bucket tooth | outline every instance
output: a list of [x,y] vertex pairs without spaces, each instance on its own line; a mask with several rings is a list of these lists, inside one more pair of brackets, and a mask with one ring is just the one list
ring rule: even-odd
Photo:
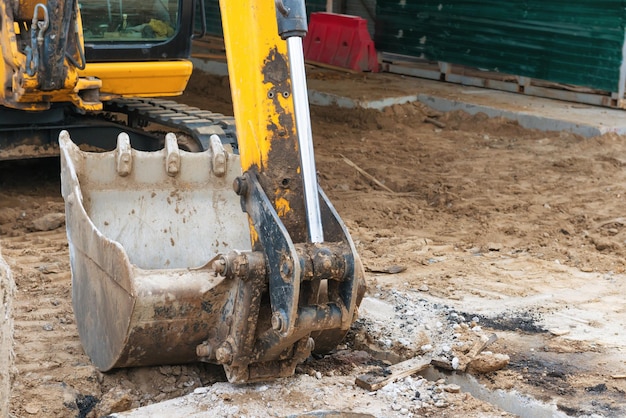
[[220,177],[226,174],[226,168],[227,154],[225,150],[219,137],[215,134],[210,136],[210,146],[213,156],[212,161],[212,165],[213,171],[215,175]]
[[180,170],[181,162],[181,157],[176,136],[172,133],[168,133],[165,137],[166,163],[166,171],[169,176],[174,176],[178,174]]
[[116,154],[116,170],[119,176],[124,177],[128,176],[132,169],[132,157],[130,141],[129,135],[123,132],[118,135],[117,141]]

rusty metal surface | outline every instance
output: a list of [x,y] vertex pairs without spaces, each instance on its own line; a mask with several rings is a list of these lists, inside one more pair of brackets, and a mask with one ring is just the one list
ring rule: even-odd
[[15,20],[30,21],[32,20],[36,4],[43,2],[39,0],[20,0],[18,1],[12,1],[13,11]]
[[[277,325],[271,305],[272,290],[267,281],[268,269],[275,268],[273,276],[291,286],[302,279],[298,266],[305,264],[311,266],[309,282],[336,279],[343,284],[347,272],[352,273],[350,247],[346,243],[307,246],[299,256],[285,232],[269,232],[264,239],[272,240],[281,235],[292,250],[291,267],[285,268],[286,260],[279,254],[277,259],[268,258],[270,244],[265,240],[266,253],[245,249],[216,256],[200,268],[192,268],[198,264],[197,253],[188,267],[181,265],[180,258],[188,252],[175,253],[182,235],[170,231],[174,223],[149,228],[167,232],[160,241],[157,237],[142,238],[144,231],[132,229],[137,225],[154,224],[147,214],[151,212],[169,219],[166,209],[172,205],[184,218],[172,222],[194,226],[186,198],[179,189],[191,187],[190,183],[163,185],[166,180],[176,182],[167,172],[165,151],[156,154],[138,153],[131,149],[100,154],[82,153],[65,139],[61,141],[63,194],[66,201],[68,235],[71,251],[74,308],[82,344],[95,365],[104,371],[120,367],[181,363],[201,360],[222,364],[230,381],[237,383],[292,375],[297,364],[309,356],[315,344],[309,333],[321,330],[342,330],[332,334],[341,339],[353,317],[336,291],[330,294],[329,302],[317,307],[315,294],[308,295],[302,307],[297,292],[290,295],[293,308],[292,326]],[[160,199],[162,192],[152,190],[154,181],[167,189],[161,210],[153,210],[145,203],[146,199]],[[244,216],[241,212],[239,219],[225,218],[223,228],[248,231]],[[181,153],[179,176],[190,163],[193,154]],[[109,213],[108,199],[102,190],[114,192],[116,211]],[[161,178],[151,173],[151,165],[162,159]],[[229,183],[228,179],[211,180],[214,188]],[[231,209],[240,210],[235,194],[230,192],[234,198]],[[124,155],[123,168],[118,165],[118,155]],[[212,238],[199,234],[205,242],[213,242]],[[222,243],[213,253],[228,247]]]
[[183,363],[197,361],[196,347],[210,335],[217,334],[223,311],[223,306],[227,301],[233,285],[221,277],[215,276],[211,270],[174,271],[143,272],[135,276],[136,292],[135,303],[130,323],[127,339],[114,367],[119,367]]
[[[305,359],[317,345],[321,350],[334,347],[344,336],[354,318],[363,278],[362,267],[350,238],[335,212],[322,193],[325,234],[336,242],[294,245],[258,184],[239,187],[240,191],[254,189],[258,195],[244,194],[246,210],[257,221],[256,228],[266,234],[260,237],[264,251],[253,251],[233,238],[227,235],[249,230],[236,195],[227,186],[239,171],[230,169],[224,178],[201,172],[193,164],[196,158],[207,160],[200,166],[209,167],[213,151],[192,154],[180,152],[180,166],[175,175],[167,171],[167,151],[143,153],[130,149],[99,154],[83,153],[64,134],[61,141],[62,169],[62,190],[65,200],[73,282],[73,303],[82,344],[95,365],[104,371],[119,367],[182,363],[200,360],[224,365],[229,381],[246,382],[292,375],[297,364]],[[192,187],[210,188],[215,194],[223,189],[225,195],[199,195],[210,219],[196,224],[192,217],[204,207],[194,207]],[[212,211],[226,196],[231,196],[230,210]],[[276,315],[281,294],[291,317]],[[202,225],[206,228],[212,222],[220,225],[210,233],[195,231]],[[120,136],[120,150],[126,149],[127,136]],[[285,251],[276,251],[278,238],[283,240]],[[195,183],[189,179],[198,176],[211,181]],[[192,247],[185,247],[184,238],[192,239]],[[236,163],[236,156],[229,155],[228,164]],[[117,160],[121,155],[125,161],[122,168]],[[165,188],[166,193],[155,189],[155,184]],[[113,208],[108,192],[115,195]],[[175,226],[190,228],[176,232]],[[220,218],[220,212],[228,212],[229,216]],[[212,201],[212,210],[205,206]]]
[[269,165],[259,168],[258,180],[275,208],[276,201],[283,200],[288,202],[289,210],[280,213],[279,215],[293,242],[305,242],[307,237],[305,209],[303,197],[304,193],[302,177],[298,174],[300,169],[300,159],[297,144],[297,138],[294,115],[283,108],[280,98],[289,96],[291,92],[288,63],[286,57],[276,50],[272,50],[266,59],[262,71],[264,78],[263,82],[271,86],[273,111],[278,117],[278,123],[268,122],[268,131],[271,136],[271,146],[268,156]]
[[340,242],[348,248],[352,258],[351,268],[346,271],[345,275],[351,279],[342,281],[326,280],[326,287],[325,294],[319,294],[318,299],[344,304],[348,314],[343,317],[343,321],[340,328],[320,331],[311,334],[315,341],[315,351],[319,353],[325,353],[336,347],[344,338],[351,324],[356,318],[359,306],[366,290],[366,286],[364,268],[356,250],[354,243],[346,227],[328,198],[322,190],[320,190],[320,200],[326,240],[330,242]]
[[[268,0],[233,4],[221,1],[221,11],[227,27],[248,25],[249,33],[245,39],[237,39],[235,34],[227,30],[224,37],[233,94],[233,105],[238,131],[243,174],[234,184],[235,191],[241,196],[241,206],[249,217],[254,252],[265,254],[265,277],[257,282],[257,277],[228,273],[237,269],[232,260],[221,260],[217,269],[242,281],[229,316],[228,337],[216,348],[209,340],[196,349],[210,359],[214,354],[217,362],[224,364],[229,381],[251,381],[292,374],[296,364],[310,354],[316,344],[310,336],[312,331],[327,331],[337,338],[325,338],[329,341],[339,341],[355,318],[357,282],[362,281],[362,268],[346,230],[325,205],[330,239],[318,248],[306,248],[306,242],[324,241],[324,222],[318,222],[317,209],[308,214],[307,207],[316,206],[322,195],[316,192],[306,194],[303,177],[307,178],[307,190],[312,191],[311,184],[316,185],[315,170],[306,156],[312,157],[311,137],[298,130],[308,125],[296,116],[297,108],[304,103],[297,93],[303,84],[294,71],[301,63],[293,57],[302,49],[292,37],[286,43],[276,36],[276,4]],[[326,283],[324,295],[320,296],[321,283]],[[244,342],[254,342],[253,346],[242,346]],[[240,313],[251,316],[246,322]]]
[[[265,302],[259,309],[259,317],[270,318],[270,324],[258,322],[252,362],[243,358],[240,364],[248,364],[249,373],[246,380],[261,380],[270,376],[280,376],[293,373],[296,364],[307,356],[318,346],[319,352],[334,348],[344,337],[355,317],[358,304],[364,293],[364,277],[363,268],[352,241],[340,218],[324,194],[320,193],[324,233],[330,242],[315,244],[293,242],[253,172],[247,172],[235,182],[235,189],[242,199],[242,205],[250,217],[256,231],[260,231],[258,246],[265,253],[267,268],[268,294]],[[229,350],[228,362],[241,356],[231,343]],[[230,332],[236,337],[241,331],[241,327],[233,326]],[[234,381],[244,377],[229,374],[229,380]]]

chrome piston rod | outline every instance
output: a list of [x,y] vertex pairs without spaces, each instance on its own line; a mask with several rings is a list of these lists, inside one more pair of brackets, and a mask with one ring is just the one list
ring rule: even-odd
[[324,242],[324,237],[319,200],[319,194],[313,146],[308,96],[305,70],[302,38],[307,35],[307,22],[305,0],[275,0],[278,31],[281,38],[287,42],[288,55],[297,134],[303,183],[306,217],[310,242],[319,243]]
[[317,176],[314,154],[309,105],[303,53],[302,38],[298,36],[292,36],[287,39],[288,54],[291,80],[292,84],[292,94],[294,103],[296,127],[301,163],[309,236],[312,243],[320,243],[324,241],[323,226],[322,226]]

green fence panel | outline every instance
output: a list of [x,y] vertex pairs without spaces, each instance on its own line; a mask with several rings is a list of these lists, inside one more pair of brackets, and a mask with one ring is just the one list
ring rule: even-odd
[[378,0],[375,40],[377,50],[452,63],[557,82],[585,86],[608,91],[618,91],[623,54],[625,17],[625,1],[619,0],[486,0],[480,1],[458,0]]
[[223,30],[221,20],[221,15],[218,0],[205,0],[205,9],[207,24],[207,32],[208,34],[221,37],[223,34]]
[[321,12],[326,11],[326,0],[308,0],[304,3],[306,4],[307,14],[310,15],[310,13],[317,12]]

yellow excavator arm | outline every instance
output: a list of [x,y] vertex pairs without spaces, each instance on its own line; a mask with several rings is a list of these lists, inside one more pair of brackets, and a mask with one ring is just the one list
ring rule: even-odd
[[[243,0],[235,3],[224,0],[220,2],[243,175],[235,180],[234,190],[241,196],[243,207],[250,219],[253,254],[258,253],[266,270],[271,310],[271,328],[260,334],[258,341],[261,359],[275,361],[287,347],[293,346],[295,355],[286,363],[290,374],[298,361],[315,347],[320,351],[328,351],[341,341],[356,316],[356,310],[365,287],[362,267],[354,246],[344,225],[328,200],[318,187],[314,156],[302,44],[307,28],[304,0]],[[240,370],[239,357],[249,358],[248,348],[240,345],[235,351],[238,362],[224,363],[227,371]],[[224,265],[216,268],[228,271],[228,260],[220,259]],[[241,36],[240,28],[246,28],[246,36]],[[279,375],[278,365],[271,373]]]

